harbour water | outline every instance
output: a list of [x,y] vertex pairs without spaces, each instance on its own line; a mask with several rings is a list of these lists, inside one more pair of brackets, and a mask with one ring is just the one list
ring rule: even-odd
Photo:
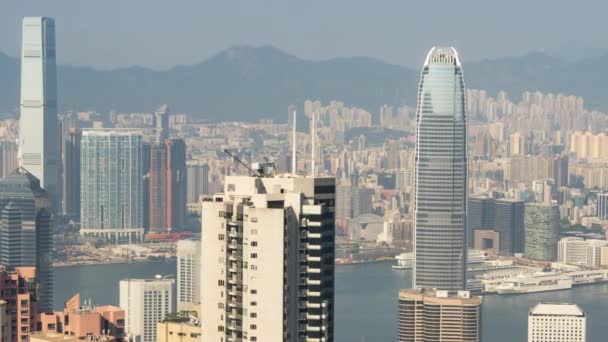
[[[411,279],[411,270],[393,270],[390,263],[377,263],[375,264],[343,265],[336,267],[336,342],[385,341],[396,341],[397,294],[399,289],[409,286]],[[483,318],[483,342],[511,342],[526,341],[527,331],[527,314],[530,307],[540,301],[563,302],[573,302],[579,304],[588,316],[588,342],[605,341],[608,334],[608,284],[597,284],[562,291],[506,296],[493,295],[484,297]],[[94,265],[55,268],[55,291],[54,306],[58,309],[63,306],[63,302],[80,289],[82,298],[91,298],[94,304],[118,304],[118,281],[125,278],[152,277],[156,274],[167,275],[175,275],[175,261],[167,262],[163,261],[150,263]]]

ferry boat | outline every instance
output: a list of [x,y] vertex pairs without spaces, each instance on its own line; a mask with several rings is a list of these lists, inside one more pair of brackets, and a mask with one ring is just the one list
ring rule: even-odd
[[531,276],[520,276],[506,280],[500,284],[495,286],[495,289],[498,294],[516,294],[542,292],[562,290],[572,288],[573,284],[573,278],[565,274],[560,274],[553,272],[539,272]]
[[414,257],[413,253],[403,253],[401,254],[396,256],[395,258],[397,261],[397,265],[392,265],[392,268],[401,270],[405,269],[409,269],[413,268],[414,261]]

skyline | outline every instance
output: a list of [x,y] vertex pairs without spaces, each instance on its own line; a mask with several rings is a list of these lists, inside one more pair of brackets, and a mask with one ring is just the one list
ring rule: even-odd
[[[420,33],[423,17],[415,14],[427,9],[423,1],[402,3],[391,0],[382,7],[362,2],[347,2],[341,0],[327,4],[318,2],[302,4],[275,4],[261,8],[255,4],[241,3],[236,9],[227,4],[211,4],[191,1],[176,9],[168,3],[146,2],[139,0],[121,4],[121,11],[114,10],[116,1],[74,4],[66,1],[32,1],[25,4],[14,4],[0,15],[0,50],[11,56],[18,56],[19,34],[15,27],[21,17],[39,15],[51,16],[62,24],[57,26],[58,42],[58,60],[60,64],[110,69],[135,65],[157,69],[166,69],[178,65],[198,63],[229,47],[244,45],[262,46],[270,45],[306,59],[323,60],[339,57],[366,56],[404,66],[415,67],[420,56],[432,45],[450,45],[459,46],[464,63],[507,56],[518,56],[533,51],[545,51],[552,55],[569,59],[597,55],[608,51],[604,46],[605,39],[601,34],[601,8],[608,9],[608,4],[595,4],[591,1],[578,2],[571,6],[557,6],[552,2],[543,0],[530,3],[519,0],[507,7],[498,8],[479,1],[443,4],[444,11],[435,12],[437,19],[435,25],[426,25],[424,31]],[[496,25],[496,13],[499,9],[502,17],[518,21],[518,25]],[[457,25],[463,18],[471,25]],[[560,25],[565,20],[579,25]],[[312,25],[304,25],[305,19],[311,19]],[[171,25],[151,25],[147,23],[167,23]],[[550,8],[552,16],[545,15]]]

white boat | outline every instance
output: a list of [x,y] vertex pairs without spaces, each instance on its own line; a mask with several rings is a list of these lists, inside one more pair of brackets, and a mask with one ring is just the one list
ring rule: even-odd
[[542,292],[562,290],[572,288],[573,284],[573,281],[571,277],[565,274],[558,274],[554,272],[538,272],[530,276],[520,276],[513,278],[511,278],[495,286],[495,289],[498,294],[516,294]]
[[397,269],[409,269],[413,268],[414,258],[414,257],[413,253],[403,253],[401,254],[396,256],[395,258],[397,261],[397,265],[392,265],[392,268]]

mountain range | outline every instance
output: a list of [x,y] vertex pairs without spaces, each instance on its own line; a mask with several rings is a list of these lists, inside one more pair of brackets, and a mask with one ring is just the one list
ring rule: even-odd
[[[131,67],[112,70],[98,70],[88,67],[58,66],[58,87],[60,110],[95,110],[103,112],[113,109],[123,112],[151,112],[162,103],[168,103],[174,112],[185,112],[205,120],[256,120],[260,118],[272,118],[285,122],[287,105],[294,103],[301,106],[306,99],[314,99],[323,101],[338,100],[376,113],[382,104],[398,105],[402,104],[415,105],[419,71],[365,57],[338,58],[320,61],[305,60],[268,46],[257,47],[241,46],[225,50],[199,64],[176,67],[161,71],[138,67]],[[493,94],[500,90],[507,90],[512,100],[517,100],[523,91],[532,90],[579,95],[585,98],[587,108],[608,111],[606,76],[608,72],[608,54],[576,61],[564,61],[538,51],[524,56],[464,63],[465,80],[468,88],[484,89]],[[19,60],[0,53],[0,111],[16,112],[19,101]]]

